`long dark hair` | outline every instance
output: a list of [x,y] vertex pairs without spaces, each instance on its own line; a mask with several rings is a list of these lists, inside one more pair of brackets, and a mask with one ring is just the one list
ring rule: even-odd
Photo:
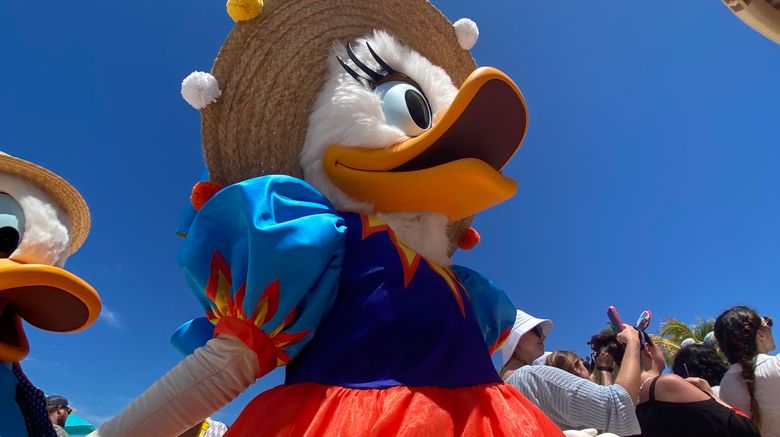
[[762,325],[762,319],[757,312],[747,306],[737,306],[723,312],[715,321],[714,330],[716,338],[720,348],[730,363],[739,363],[742,368],[742,376],[747,386],[750,399],[751,416],[756,424],[760,426],[760,416],[758,406],[754,396],[755,388],[755,370],[753,358],[757,355],[756,333]]

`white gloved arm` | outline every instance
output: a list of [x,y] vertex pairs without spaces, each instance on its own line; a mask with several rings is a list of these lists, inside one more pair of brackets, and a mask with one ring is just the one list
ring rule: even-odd
[[256,380],[259,367],[256,354],[235,337],[222,334],[211,340],[203,347],[198,349],[157,381],[118,415],[102,425],[88,437],[157,436],[155,437],[177,436],[220,409],[240,394]]

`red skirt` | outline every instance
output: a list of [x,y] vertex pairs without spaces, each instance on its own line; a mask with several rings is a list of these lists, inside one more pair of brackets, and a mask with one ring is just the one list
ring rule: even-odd
[[309,437],[420,436],[563,436],[562,432],[548,417],[510,385],[501,383],[450,389],[434,387],[395,387],[384,389],[354,389],[310,383],[277,386],[259,395],[245,408],[225,436],[305,436]]

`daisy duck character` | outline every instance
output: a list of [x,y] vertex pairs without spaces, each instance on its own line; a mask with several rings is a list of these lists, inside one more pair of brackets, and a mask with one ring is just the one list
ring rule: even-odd
[[202,112],[204,148],[210,179],[195,186],[191,197],[197,212],[185,231],[178,261],[214,328],[212,339],[164,376],[118,416],[99,428],[101,436],[175,435],[216,411],[269,371],[286,365],[286,383],[257,396],[243,411],[226,435],[386,436],[449,435],[559,436],[563,434],[543,413],[499,377],[490,358],[508,336],[516,311],[506,295],[478,273],[452,264],[450,257],[458,246],[473,246],[478,236],[468,226],[473,215],[514,196],[517,184],[500,172],[517,150],[526,131],[526,106],[518,87],[501,70],[476,67],[469,51],[479,35],[474,21],[464,19],[452,24],[426,0],[406,0],[230,0],[227,9],[239,21],[222,48],[211,73],[195,73],[184,80],[182,95]]

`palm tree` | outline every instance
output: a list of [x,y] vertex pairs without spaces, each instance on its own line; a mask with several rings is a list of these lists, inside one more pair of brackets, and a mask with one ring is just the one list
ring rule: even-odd
[[690,339],[697,343],[705,342],[705,337],[714,330],[714,319],[705,320],[698,317],[693,325],[688,325],[677,319],[670,318],[663,321],[660,326],[659,335],[650,335],[653,340],[663,351],[666,359],[667,364],[671,365],[677,352],[682,346],[683,341]]

